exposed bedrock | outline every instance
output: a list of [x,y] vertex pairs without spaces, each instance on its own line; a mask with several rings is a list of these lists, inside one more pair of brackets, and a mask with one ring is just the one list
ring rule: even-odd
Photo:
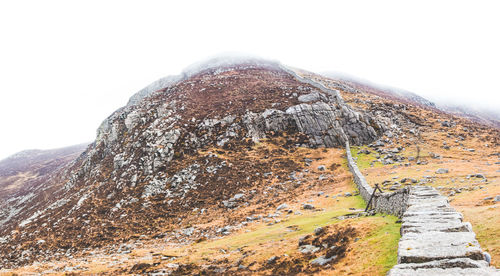
[[250,113],[244,117],[244,122],[249,134],[252,138],[264,138],[269,131],[287,131],[300,132],[306,134],[309,138],[309,144],[306,146],[318,147],[322,146],[327,147],[338,147],[349,141],[355,144],[361,144],[368,143],[377,138],[377,133],[371,125],[376,123],[360,114],[351,110],[333,105],[328,102],[319,101],[311,104],[302,104],[293,106],[284,111],[269,109],[260,114]]

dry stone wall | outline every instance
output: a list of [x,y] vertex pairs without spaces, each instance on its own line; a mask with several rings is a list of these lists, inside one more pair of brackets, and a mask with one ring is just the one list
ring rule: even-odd
[[[388,272],[388,276],[409,276],[420,275],[425,276],[436,275],[482,275],[487,276],[500,275],[500,271],[489,266],[487,254],[482,251],[474,233],[471,224],[463,221],[463,216],[449,205],[447,198],[441,195],[433,187],[425,186],[414,186],[391,193],[376,193],[373,200],[373,206],[376,211],[397,215],[402,218],[401,237],[398,248],[398,264]],[[374,190],[368,184],[356,164],[351,154],[349,144],[346,142],[346,149],[348,164],[361,195],[368,202]]]
[[[407,203],[409,194],[409,188],[404,188],[397,191],[390,193],[382,193],[376,192],[373,197],[372,202],[372,206],[375,211],[394,215],[401,217],[405,211],[407,207]],[[353,175],[355,184],[357,185],[360,194],[365,201],[368,202],[373,193],[374,189],[368,184],[365,178],[359,169],[355,161],[352,156],[349,143],[346,143],[346,151],[348,166]]]

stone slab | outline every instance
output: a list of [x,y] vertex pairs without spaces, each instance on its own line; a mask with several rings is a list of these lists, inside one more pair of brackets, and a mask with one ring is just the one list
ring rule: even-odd
[[445,221],[437,221],[427,220],[429,221],[411,222],[404,222],[401,227],[401,232],[403,235],[410,232],[419,233],[436,231],[443,232],[471,232],[472,230],[470,223],[466,223],[458,221],[447,222]]
[[398,250],[398,263],[420,263],[443,259],[458,258],[469,258],[475,260],[483,260],[484,258],[483,254],[473,232],[448,232],[428,231],[430,232],[414,233],[405,233],[400,240]]

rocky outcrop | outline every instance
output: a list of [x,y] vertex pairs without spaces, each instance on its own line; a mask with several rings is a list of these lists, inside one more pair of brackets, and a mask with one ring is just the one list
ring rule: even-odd
[[340,108],[334,99],[322,95],[321,100],[311,104],[301,104],[289,107],[286,111],[282,111],[273,109],[269,109],[260,114],[250,113],[246,114],[243,121],[250,136],[255,139],[265,138],[267,133],[271,131],[288,131],[304,133],[308,136],[308,143],[303,146],[320,147],[337,147],[348,141],[351,141],[356,144],[361,144],[373,141],[377,136],[377,132],[369,125],[375,123],[368,118],[347,108]]

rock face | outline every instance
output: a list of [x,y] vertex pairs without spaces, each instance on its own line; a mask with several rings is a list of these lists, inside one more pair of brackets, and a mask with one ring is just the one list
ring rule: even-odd
[[[221,208],[237,208],[245,203],[247,196],[239,198],[237,189],[246,189],[256,180],[247,167],[248,177],[237,180],[232,172],[239,164],[232,164],[211,153],[202,159],[198,152],[210,149],[231,149],[248,147],[261,140],[287,134],[287,147],[342,147],[347,142],[358,145],[372,142],[379,138],[386,126],[360,111],[356,111],[343,101],[338,91],[328,89],[318,83],[298,76],[288,68],[274,62],[246,61],[233,64],[205,64],[186,71],[182,75],[161,79],[135,94],[126,106],[116,111],[103,122],[98,130],[96,139],[80,157],[60,172],[45,179],[43,192],[11,196],[4,207],[9,209],[15,201],[17,212],[0,213],[0,238],[8,242],[0,244],[1,265],[8,266],[11,260],[18,263],[27,263],[30,259],[15,258],[25,249],[34,257],[41,250],[68,246],[65,240],[55,240],[50,233],[67,233],[89,237],[90,233],[97,236],[86,243],[73,244],[69,247],[88,247],[89,243],[104,243],[118,232],[128,235],[124,228],[129,225],[142,225],[130,231],[154,231],[155,217],[173,221],[178,214],[218,202]],[[218,185],[221,172],[228,183]],[[47,241],[44,245],[36,245],[32,242],[39,239]],[[9,247],[13,244],[24,244],[14,250]],[[293,165],[283,163],[286,167],[293,170]],[[267,176],[259,174],[259,179]],[[75,227],[75,222],[83,225]]]
[[304,144],[305,146],[320,147],[337,147],[349,140],[356,144],[362,144],[373,140],[377,134],[373,127],[369,125],[374,122],[364,117],[358,113],[355,113],[346,108],[337,108],[334,104],[338,101],[334,98],[325,98],[324,101],[318,102],[311,104],[302,104],[289,107],[286,111],[267,109],[263,113],[257,114],[251,113],[246,115],[244,121],[251,137],[255,139],[265,138],[268,132],[286,131],[293,130],[306,134],[308,138],[308,144]]

